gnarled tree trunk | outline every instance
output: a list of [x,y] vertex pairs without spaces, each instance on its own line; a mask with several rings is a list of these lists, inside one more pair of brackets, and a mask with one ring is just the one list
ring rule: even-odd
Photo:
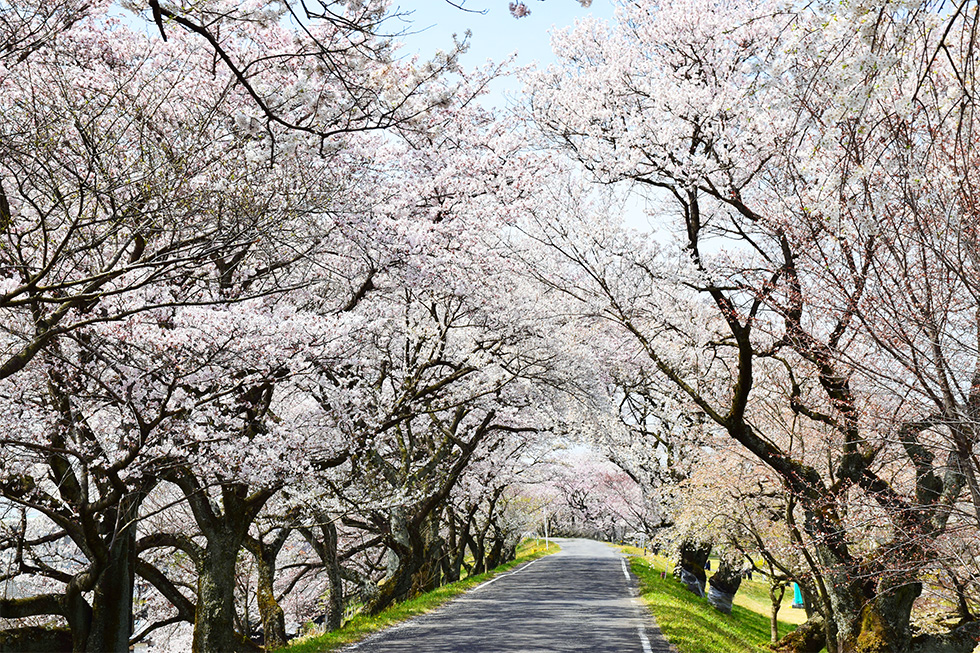
[[720,554],[718,568],[709,581],[709,586],[707,594],[707,599],[710,605],[724,614],[730,614],[732,610],[732,602],[742,582],[742,558],[739,550],[725,549]]
[[312,514],[316,522],[316,526],[321,536],[318,538],[313,527],[299,527],[299,531],[316,552],[327,575],[329,592],[325,620],[325,626],[328,631],[338,630],[342,625],[346,598],[344,592],[343,580],[344,580],[338,548],[338,535],[336,525],[327,514],[313,507]]
[[771,647],[778,653],[818,653],[824,648],[826,640],[826,622],[820,614],[814,614],[811,618],[778,641]]
[[261,537],[246,539],[246,545],[256,559],[257,573],[257,602],[263,629],[264,648],[270,651],[284,646],[287,642],[284,612],[276,599],[274,588],[278,555],[289,536],[291,528],[280,528],[275,538],[268,542],[263,542]]
[[685,538],[678,548],[678,559],[674,571],[674,576],[686,584],[694,592],[694,583],[688,581],[694,579],[699,586],[698,594],[703,596],[706,585],[706,574],[705,569],[712,547],[710,543],[701,543]]
[[859,602],[864,597],[848,597],[844,601],[836,600],[835,613],[838,653],[902,653],[909,649],[911,638],[909,626],[912,605],[921,592],[921,584],[916,582],[896,584],[882,580],[878,583],[877,596],[858,605],[856,613],[848,612],[847,607]]
[[345,606],[345,601],[338,549],[338,538],[336,526],[331,522],[325,522],[322,526],[324,536],[325,549],[328,555],[323,561],[326,567],[329,587],[329,594],[325,624],[328,630],[336,630],[341,628]]
[[195,562],[198,576],[197,599],[192,646],[192,653],[255,653],[261,649],[237,631],[234,595],[238,555],[243,550],[250,526],[261,509],[274,494],[274,490],[265,489],[252,492],[248,486],[240,483],[225,483],[220,486],[221,510],[212,500],[207,489],[203,488],[194,476],[175,468],[171,479],[182,491],[193,513],[198,527],[206,542],[205,547],[196,547]]
[[442,542],[438,535],[438,515],[431,515],[418,526],[412,521],[402,520],[393,520],[393,529],[397,528],[389,542],[389,575],[378,585],[378,593],[369,602],[367,608],[369,613],[376,614],[395,601],[402,600],[416,594],[429,591],[439,586],[442,548]]

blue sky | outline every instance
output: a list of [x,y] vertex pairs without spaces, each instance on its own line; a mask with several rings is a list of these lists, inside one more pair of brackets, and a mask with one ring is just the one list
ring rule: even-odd
[[[439,49],[449,49],[454,32],[460,36],[468,29],[472,30],[471,46],[461,63],[468,69],[483,65],[489,60],[500,61],[517,52],[516,66],[535,64],[545,66],[555,61],[550,48],[550,34],[554,28],[572,25],[576,18],[592,15],[597,18],[612,19],[614,11],[614,0],[594,0],[589,8],[584,8],[575,0],[524,0],[531,10],[530,15],[520,19],[511,16],[507,0],[465,0],[464,7],[474,11],[461,11],[444,0],[402,0],[398,4],[403,11],[411,13],[411,22],[403,26],[413,32],[403,37],[405,55],[416,53],[425,58]],[[514,75],[497,80],[484,100],[484,105],[502,108],[510,102],[519,102],[522,83]],[[625,225],[646,232],[655,231],[647,214],[647,204],[641,195],[632,192],[621,209]]]
[[[555,61],[550,48],[550,34],[554,28],[572,25],[576,18],[592,15],[597,18],[612,19],[614,11],[614,0],[594,0],[589,8],[583,8],[577,0],[524,0],[531,10],[530,15],[520,19],[511,16],[508,6],[509,0],[454,0],[473,12],[456,9],[444,0],[402,0],[396,4],[405,12],[411,12],[411,22],[403,25],[411,32],[403,37],[405,55],[416,54],[424,58],[439,49],[449,49],[454,32],[461,37],[468,28],[472,31],[471,46],[462,61],[464,68],[469,69],[486,64],[487,60],[500,61],[517,52],[515,64],[521,66],[535,63],[544,66]],[[522,83],[514,75],[497,80],[483,101],[485,106],[504,108],[509,102],[519,102]],[[640,231],[653,233],[655,229],[647,215],[647,203],[640,194],[632,193],[621,208],[625,224]]]
[[[462,61],[465,68],[470,69],[486,64],[488,60],[499,62],[516,52],[515,66],[528,65],[535,62],[545,65],[554,61],[550,48],[550,34],[553,28],[572,25],[576,18],[591,15],[602,18],[611,18],[613,14],[613,0],[593,0],[590,8],[583,8],[577,0],[524,0],[532,14],[517,20],[509,13],[509,0],[452,0],[453,5],[447,0],[392,0],[393,12],[406,14],[399,22],[391,21],[389,32],[406,31],[400,40],[405,44],[402,51],[405,55],[417,54],[425,59],[439,50],[447,50],[452,46],[454,33],[461,38],[467,29],[471,30],[470,49]],[[494,83],[484,105],[503,107],[508,96],[516,96],[523,86],[513,75]],[[120,12],[118,16],[127,23],[155,34],[156,30],[146,11],[143,19],[136,19],[127,12]]]
[[[517,65],[526,65],[535,62],[545,65],[553,61],[550,49],[550,33],[553,28],[571,25],[576,18],[591,15],[602,18],[611,18],[613,14],[612,0],[593,0],[591,8],[584,8],[575,0],[524,0],[531,10],[530,15],[520,19],[513,18],[510,14],[507,0],[455,0],[456,4],[462,4],[468,11],[457,9],[444,0],[403,0],[397,4],[405,12],[411,12],[411,23],[406,23],[404,27],[414,33],[404,35],[405,53],[416,53],[424,57],[439,49],[449,49],[454,32],[461,37],[468,28],[472,31],[470,50],[463,59],[464,67],[471,68],[485,64],[488,60],[501,61],[514,52],[518,52]],[[499,106],[507,95],[514,95],[520,91],[521,84],[512,77],[497,83],[487,101]]]

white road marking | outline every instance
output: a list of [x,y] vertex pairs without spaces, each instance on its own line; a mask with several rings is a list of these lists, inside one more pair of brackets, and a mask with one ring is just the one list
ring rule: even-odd
[[517,570],[509,573],[498,576],[487,581],[479,585],[472,590],[474,592],[496,581],[506,577],[514,575],[523,571],[540,560],[545,558],[538,558]]
[[645,631],[645,628],[641,622],[638,626],[638,630],[639,636],[644,653],[653,653],[651,645]]
[[[653,653],[651,645],[646,633],[645,628],[642,621],[643,617],[646,613],[645,607],[640,603],[638,599],[634,599],[632,603],[637,607],[640,614],[638,618],[637,629],[642,648],[644,653]],[[625,558],[621,558],[622,568],[629,584],[631,580],[626,563]]]

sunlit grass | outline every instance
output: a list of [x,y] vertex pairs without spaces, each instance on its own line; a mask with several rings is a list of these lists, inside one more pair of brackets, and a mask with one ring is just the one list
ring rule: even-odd
[[[745,581],[736,599],[732,614],[727,616],[710,607],[706,600],[691,593],[669,573],[661,577],[669,562],[662,557],[637,555],[643,551],[629,547],[621,547],[628,553],[633,553],[632,568],[640,581],[641,597],[653,614],[666,638],[682,653],[757,653],[768,650],[770,631],[768,590],[764,583],[757,581]],[[779,613],[791,615],[792,622],[780,620],[779,632],[781,636],[793,629],[800,616],[792,613],[803,612],[786,606]]]
[[530,539],[519,545],[516,558],[488,572],[467,578],[392,606],[375,616],[357,614],[339,630],[300,638],[278,651],[278,653],[318,653],[336,650],[361,640],[379,631],[409,619],[429,612],[496,575],[507,571],[518,565],[558,551],[559,547],[553,542],[546,548],[544,540]]
[[[771,608],[767,582],[762,582],[755,580],[744,580],[733,603],[763,615],[768,619]],[[806,613],[803,609],[792,608],[793,596],[793,591],[791,586],[785,590],[779,613],[779,623],[784,624],[790,624],[787,631],[806,621]],[[785,635],[786,631],[781,627],[780,636]]]

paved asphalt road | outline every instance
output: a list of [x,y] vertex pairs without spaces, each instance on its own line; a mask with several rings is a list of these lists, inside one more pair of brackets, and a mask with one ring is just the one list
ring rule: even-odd
[[362,653],[499,653],[594,652],[617,653],[667,653],[671,650],[645,609],[631,595],[632,580],[628,580],[622,556],[610,546],[589,540],[561,539],[561,552],[534,561],[513,572],[499,576],[434,612],[386,631],[346,650]]

